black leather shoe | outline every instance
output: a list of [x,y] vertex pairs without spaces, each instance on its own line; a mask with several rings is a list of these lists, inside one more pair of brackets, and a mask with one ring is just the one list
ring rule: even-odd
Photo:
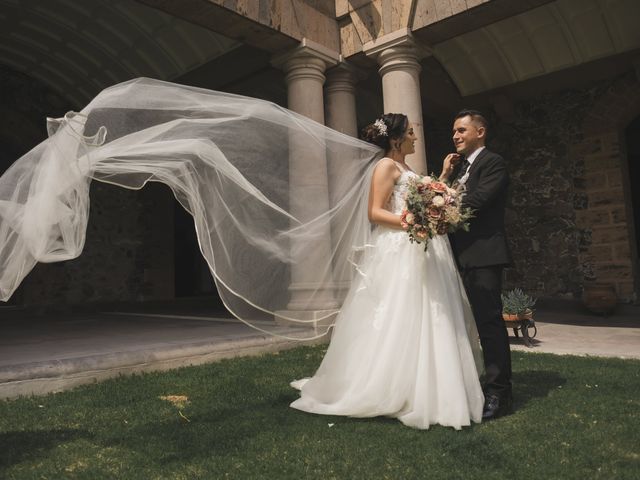
[[505,415],[511,412],[512,408],[512,396],[508,394],[501,396],[497,394],[487,394],[485,398],[485,402],[482,417],[483,420],[491,420]]

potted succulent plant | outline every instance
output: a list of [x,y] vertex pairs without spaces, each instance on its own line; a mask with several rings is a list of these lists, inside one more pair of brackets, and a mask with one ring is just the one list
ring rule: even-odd
[[[537,332],[537,328],[533,319],[533,307],[536,303],[536,299],[526,294],[520,288],[516,288],[502,294],[503,309],[503,318],[505,322],[505,326],[513,329],[515,336],[518,337],[518,330],[522,333],[524,342],[527,347],[533,347],[531,339],[535,338]],[[529,335],[529,329],[533,330],[532,335]]]
[[532,320],[533,314],[533,308],[536,302],[536,299],[525,293],[519,287],[502,294],[503,312],[503,318],[505,321]]

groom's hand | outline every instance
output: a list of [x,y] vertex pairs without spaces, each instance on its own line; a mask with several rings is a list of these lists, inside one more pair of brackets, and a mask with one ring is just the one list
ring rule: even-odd
[[439,179],[444,181],[448,180],[451,175],[453,171],[460,161],[461,157],[458,153],[450,153],[444,159],[442,172]]

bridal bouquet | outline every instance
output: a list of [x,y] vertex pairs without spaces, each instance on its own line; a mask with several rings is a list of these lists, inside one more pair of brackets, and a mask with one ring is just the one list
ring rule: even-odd
[[401,215],[402,227],[407,231],[411,242],[424,243],[424,249],[427,250],[429,240],[435,236],[453,232],[461,228],[468,231],[468,221],[472,216],[471,209],[461,207],[462,193],[461,189],[455,189],[436,179],[429,176],[409,178],[406,199],[406,206]]

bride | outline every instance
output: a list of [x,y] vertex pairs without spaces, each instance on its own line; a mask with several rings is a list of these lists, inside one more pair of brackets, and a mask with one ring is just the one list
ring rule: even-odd
[[[414,135],[405,115],[387,115],[366,130],[369,143],[347,136],[272,103],[247,97],[142,78],[121,83],[104,90],[79,112],[48,120],[48,138],[19,159],[0,178],[0,301],[6,301],[37,263],[67,261],[82,254],[90,210],[90,186],[93,180],[136,190],[153,181],[167,184],[178,202],[193,216],[200,250],[207,262],[223,303],[237,318],[262,331],[282,336],[282,330],[272,319],[281,318],[305,326],[324,319],[326,329],[343,302],[329,351],[315,376],[301,386],[301,398],[292,406],[310,412],[358,416],[390,415],[413,427],[426,428],[434,422],[459,428],[481,418],[482,398],[474,356],[477,346],[474,323],[458,278],[446,236],[433,239],[426,254],[418,245],[410,244],[398,221],[407,180],[414,174],[403,160],[413,149]],[[301,339],[310,329],[298,329],[295,339]],[[373,233],[366,214],[377,227]]]
[[384,149],[385,155],[374,168],[369,193],[368,216],[375,229],[359,268],[359,276],[353,282],[337,319],[331,342],[322,363],[313,377],[292,382],[292,387],[300,389],[300,397],[290,405],[294,408],[311,413],[360,417],[385,416],[398,418],[403,424],[425,430],[434,424],[459,428],[481,421],[484,397],[479,382],[477,336],[472,315],[457,273],[447,235],[433,237],[425,254],[421,245],[411,244],[399,221],[408,179],[416,175],[405,162],[405,156],[414,152],[415,134],[406,116],[401,114],[386,114],[363,130],[364,139]]

